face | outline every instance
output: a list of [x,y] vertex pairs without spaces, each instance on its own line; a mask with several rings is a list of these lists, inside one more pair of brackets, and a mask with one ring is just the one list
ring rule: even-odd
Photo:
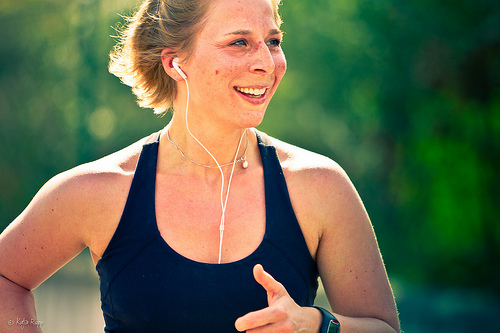
[[270,0],[216,0],[208,12],[208,17],[204,27],[198,34],[193,53],[181,66],[187,77],[190,89],[189,120],[202,122],[206,125],[207,121],[237,128],[257,126],[261,122],[267,107],[286,70],[286,61],[280,45],[282,34],[275,22]]

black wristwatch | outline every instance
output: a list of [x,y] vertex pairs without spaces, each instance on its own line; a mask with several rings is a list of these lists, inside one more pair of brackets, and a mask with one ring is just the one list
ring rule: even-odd
[[322,313],[323,317],[322,323],[320,327],[320,333],[340,333],[340,324],[339,322],[334,315],[325,309],[318,307],[314,307],[319,310]]

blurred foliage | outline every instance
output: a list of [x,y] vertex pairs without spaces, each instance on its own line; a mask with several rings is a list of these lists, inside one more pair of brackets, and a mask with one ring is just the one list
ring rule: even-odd
[[[406,1],[386,0],[373,1],[355,0],[283,0],[282,13],[286,33],[283,46],[288,60],[288,72],[269,109],[261,129],[284,140],[331,157],[344,167],[357,187],[371,216],[389,273],[420,282],[476,287],[486,292],[500,293],[500,222],[500,180],[498,176],[500,153],[500,3],[496,0],[410,0]],[[128,14],[137,2],[130,0],[27,0],[23,1],[5,0],[0,4],[0,179],[0,230],[19,214],[43,183],[59,172],[110,153],[164,126],[169,118],[158,118],[149,111],[138,109],[129,88],[107,72],[108,54],[114,44],[112,27],[122,19],[115,13]]]

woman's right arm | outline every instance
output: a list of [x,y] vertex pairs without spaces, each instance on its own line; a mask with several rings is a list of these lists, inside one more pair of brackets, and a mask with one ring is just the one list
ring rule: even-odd
[[21,325],[17,320],[36,320],[34,301],[31,291],[48,278],[88,246],[96,262],[105,250],[118,224],[123,211],[139,154],[145,138],[120,151],[94,162],[82,165],[58,175],[47,182],[35,196],[28,206],[0,235],[0,332],[42,332],[36,325]]
[[31,290],[35,288],[83,250],[88,244],[88,240],[92,238],[90,230],[94,228],[96,224],[88,222],[99,214],[98,198],[100,194],[96,188],[97,180],[101,175],[83,171],[82,168],[76,168],[56,176],[44,185],[36,195],[28,206],[0,235],[0,332],[41,332],[41,328],[36,324],[36,314],[33,297]]

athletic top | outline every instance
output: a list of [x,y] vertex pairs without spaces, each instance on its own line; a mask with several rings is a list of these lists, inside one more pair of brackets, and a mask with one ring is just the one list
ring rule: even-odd
[[295,302],[301,306],[311,306],[316,296],[318,284],[318,273],[316,264],[311,256],[292,207],[282,169],[275,150],[265,133],[256,131],[264,171],[266,214],[266,229],[262,242],[252,254],[238,261],[220,264],[212,264],[193,261],[179,254],[165,242],[158,229],[155,214],[155,184],[159,134],[153,134],[142,149],[121,220],[108,246],[96,267],[100,278],[101,305],[105,321],[105,332],[164,332],[179,333],[214,332],[229,333],[237,332],[234,325],[237,318],[251,312],[268,307],[266,290],[253,278],[253,266],[259,263],[278,281],[282,283]]

